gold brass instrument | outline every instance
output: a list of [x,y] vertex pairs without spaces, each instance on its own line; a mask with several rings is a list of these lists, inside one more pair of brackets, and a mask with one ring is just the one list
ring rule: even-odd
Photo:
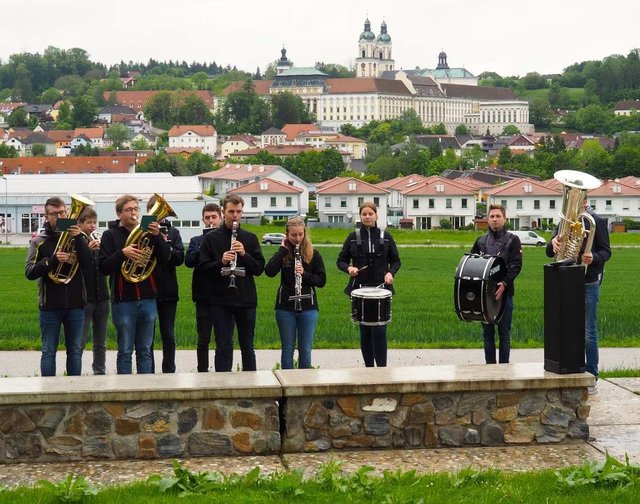
[[295,295],[289,297],[289,301],[294,301],[294,309],[298,312],[302,311],[302,307],[301,300],[310,298],[312,294],[302,294],[302,274],[296,271],[299,265],[302,265],[302,260],[300,252],[300,244],[295,244],[294,259],[295,284],[294,288]]
[[[234,259],[230,263],[228,267],[221,268],[221,276],[229,276],[230,280],[228,288],[234,289],[237,288],[235,281],[236,276],[241,277],[245,277],[245,268],[241,267],[237,267],[237,253],[234,253]],[[238,222],[234,221],[232,225],[231,244],[231,250],[233,249],[233,245],[237,240],[237,236]]]
[[[67,231],[63,231],[60,236],[55,249],[54,254],[58,252],[65,252],[69,254],[69,258],[68,262],[58,264],[55,270],[49,272],[48,274],[52,281],[57,284],[67,284],[72,280],[78,269],[79,265],[75,248],[75,242],[74,237],[71,237]],[[93,206],[94,202],[87,198],[76,194],[71,194],[71,204],[67,219],[77,219],[80,215],[86,206]]]
[[[577,262],[585,237],[587,241],[583,253],[590,253],[595,235],[596,225],[595,221],[591,215],[584,211],[584,204],[589,190],[599,187],[601,183],[597,178],[582,172],[571,170],[562,170],[554,173],[554,178],[563,184],[563,199],[557,238],[560,244],[560,249],[555,257],[556,262]],[[589,229],[585,224],[586,220],[589,224]]]
[[[137,283],[144,281],[150,276],[157,263],[157,259],[153,257],[154,245],[149,231],[142,230],[139,223],[133,229],[129,235],[125,243],[125,248],[131,245],[136,245],[136,248],[143,253],[141,258],[137,260],[127,258],[123,263],[121,267],[121,272],[123,276],[128,282]],[[177,217],[177,216],[166,200],[159,195],[155,194],[156,201],[149,213],[159,222],[168,216]]]

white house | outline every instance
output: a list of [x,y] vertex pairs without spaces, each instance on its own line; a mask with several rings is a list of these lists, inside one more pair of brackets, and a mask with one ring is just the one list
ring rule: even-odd
[[172,127],[169,131],[168,136],[170,149],[199,149],[203,154],[215,155],[217,148],[217,133],[214,127],[210,125],[181,125]]
[[254,136],[250,135],[232,135],[220,145],[221,157],[226,158],[232,154],[237,152],[241,152],[256,147],[258,142]]
[[401,176],[376,184],[376,186],[389,191],[388,200],[388,220],[393,225],[398,225],[400,219],[404,214],[404,199],[403,192],[415,186],[428,180],[430,178],[416,174],[412,174],[405,176]]
[[321,223],[332,224],[342,227],[351,227],[359,221],[359,206],[366,201],[371,201],[375,203],[378,209],[377,213],[379,225],[386,227],[388,223],[387,211],[389,191],[355,178],[338,177],[321,183],[316,186],[316,199],[318,218]]
[[237,188],[232,192],[243,197],[244,200],[243,217],[266,217],[272,219],[286,219],[293,216],[302,214],[302,199],[303,189],[269,178],[265,178],[258,180]]
[[301,206],[300,210],[302,215],[306,215],[309,210],[309,186],[306,182],[282,167],[278,165],[227,164],[218,170],[198,175],[201,181],[203,193],[207,193],[213,190],[216,195],[222,195],[233,191],[238,188],[247,184],[267,178],[292,186],[302,189],[301,197]]

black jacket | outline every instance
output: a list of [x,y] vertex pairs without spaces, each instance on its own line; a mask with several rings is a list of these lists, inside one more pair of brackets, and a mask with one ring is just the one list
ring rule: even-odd
[[[133,301],[144,299],[157,298],[157,287],[155,277],[155,271],[144,281],[137,283],[131,283],[124,278],[121,273],[121,267],[126,258],[122,250],[130,233],[125,227],[119,225],[119,221],[117,220],[109,223],[109,228],[102,236],[99,257],[99,269],[102,274],[110,276],[111,302],[116,303],[122,301]],[[170,256],[170,248],[161,233],[155,236],[150,233],[148,235],[154,246],[153,256],[156,257],[158,263],[167,263]]]
[[515,279],[521,271],[522,265],[522,248],[520,240],[517,236],[507,231],[504,228],[496,232],[489,229],[487,233],[476,240],[471,250],[471,253],[478,254],[485,254],[493,256],[498,256],[503,258],[507,267],[507,272],[505,277],[502,281],[506,282],[506,289],[505,291],[508,296],[513,296],[515,292],[514,285]]
[[[276,309],[295,310],[295,301],[290,301],[289,297],[295,295],[295,275],[293,250],[281,245],[265,267],[266,276],[273,277],[280,273],[281,284],[278,289],[275,306]],[[318,309],[315,287],[322,288],[326,283],[326,273],[323,260],[317,249],[314,249],[311,264],[302,260],[304,271],[302,275],[302,287],[301,294],[310,294],[310,298],[301,299],[302,310]]]
[[157,299],[163,301],[177,301],[179,298],[179,290],[176,272],[176,268],[184,263],[184,246],[179,232],[177,228],[173,227],[169,221],[163,221],[162,225],[167,227],[167,242],[170,248],[170,254],[169,261],[165,263],[158,262],[153,274],[157,284]]
[[[349,234],[337,259],[337,267],[344,272],[348,272],[348,266],[354,266],[360,269],[367,266],[359,275],[354,278],[350,277],[344,292],[349,295],[353,289],[368,286],[376,286],[384,284],[384,278],[387,272],[391,272],[395,278],[401,264],[396,244],[389,232],[384,231],[381,239],[381,229],[375,226],[371,228],[363,227]],[[393,285],[385,285],[383,287],[394,293]],[[360,230],[360,245],[357,236]]]
[[97,302],[109,300],[110,296],[107,281],[107,277],[99,272],[99,263],[98,259],[99,249],[94,251],[90,251],[90,259],[89,263],[81,266],[84,279],[87,299],[87,303],[97,303]]
[[254,276],[259,276],[264,270],[265,262],[259,242],[255,234],[239,228],[237,232],[237,240],[243,244],[245,249],[245,257],[237,256],[237,267],[245,267],[245,277],[236,276],[235,282],[237,289],[229,289],[230,277],[221,275],[222,263],[222,257],[225,252],[230,250],[232,231],[224,224],[219,228],[207,233],[204,237],[200,250],[199,263],[205,273],[207,281],[211,282],[212,296],[211,303],[219,305],[250,307],[257,307],[257,297]]
[[[611,256],[611,252],[608,228],[607,222],[594,212],[592,208],[588,207],[587,212],[593,217],[596,224],[596,230],[592,246],[593,262],[587,267],[585,281],[587,283],[592,283],[598,281],[602,281],[602,276],[604,269],[605,262],[609,260]],[[554,257],[553,246],[550,240],[546,247],[546,253],[548,257]],[[586,229],[590,229],[590,222],[585,219]],[[586,238],[582,245],[582,252],[586,244]],[[558,229],[556,229],[553,237],[557,236]],[[579,256],[578,263],[582,262]]]
[[30,280],[38,280],[39,290],[39,306],[40,310],[58,309],[81,308],[86,304],[86,293],[84,280],[81,267],[90,263],[91,259],[87,243],[81,234],[73,238],[77,258],[80,265],[76,273],[68,284],[57,284],[49,277],[49,273],[55,270],[60,264],[55,255],[55,250],[61,233],[52,230],[48,222],[44,225],[44,231],[32,239],[25,265],[25,277]]
[[[212,281],[207,275],[207,271],[202,268],[199,263],[200,253],[200,249],[205,235],[203,231],[203,234],[191,238],[185,257],[185,267],[193,268],[192,281],[192,300],[195,302],[211,302],[213,296]],[[209,234],[213,229],[207,231]]]

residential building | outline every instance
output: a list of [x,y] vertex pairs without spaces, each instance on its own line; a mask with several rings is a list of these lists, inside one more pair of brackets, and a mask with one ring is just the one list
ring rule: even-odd
[[56,142],[50,139],[47,135],[40,133],[33,133],[23,139],[22,142],[24,149],[24,156],[33,156],[32,150],[35,145],[41,145],[45,147],[44,156],[56,156]]
[[274,127],[272,127],[267,130],[261,134],[261,147],[264,148],[268,146],[274,146],[283,145],[286,140],[286,133]]
[[107,156],[80,156],[58,157],[34,157],[0,158],[0,170],[4,174],[28,175],[35,174],[72,174],[95,173],[135,173],[136,156],[127,156],[111,155]]
[[[131,108],[138,114],[144,114],[144,109],[149,99],[163,91],[157,91],[105,91],[103,96],[108,102],[112,97],[117,104]],[[174,96],[183,97],[190,95],[194,95],[202,99],[212,113],[215,111],[215,101],[211,92],[204,90],[190,90],[186,91],[173,91]]]
[[359,206],[366,201],[373,201],[377,207],[378,223],[379,227],[387,227],[388,223],[387,211],[389,191],[356,178],[338,177],[321,183],[316,186],[316,204],[319,222],[329,226],[342,227],[351,227],[359,222]]
[[303,206],[302,197],[304,192],[302,188],[288,184],[267,177],[236,188],[230,192],[241,195],[244,200],[243,217],[250,218],[256,218],[265,217],[272,220],[280,220],[289,218],[296,215],[304,215]]
[[248,149],[256,148],[259,141],[252,135],[230,135],[225,141],[220,144],[220,158],[227,158],[232,154],[242,152]]
[[628,116],[640,112],[640,100],[636,99],[637,100],[630,100],[620,101],[615,104],[614,109],[614,114],[617,116]]
[[214,156],[217,149],[217,133],[214,127],[210,125],[182,125],[172,127],[169,131],[168,136],[170,149],[196,149],[201,151],[202,153]]

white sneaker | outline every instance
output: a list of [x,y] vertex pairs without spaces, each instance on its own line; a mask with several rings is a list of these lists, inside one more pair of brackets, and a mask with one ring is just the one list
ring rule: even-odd
[[598,390],[597,383],[593,386],[589,386],[588,389],[588,394],[590,395],[594,395],[598,394]]

